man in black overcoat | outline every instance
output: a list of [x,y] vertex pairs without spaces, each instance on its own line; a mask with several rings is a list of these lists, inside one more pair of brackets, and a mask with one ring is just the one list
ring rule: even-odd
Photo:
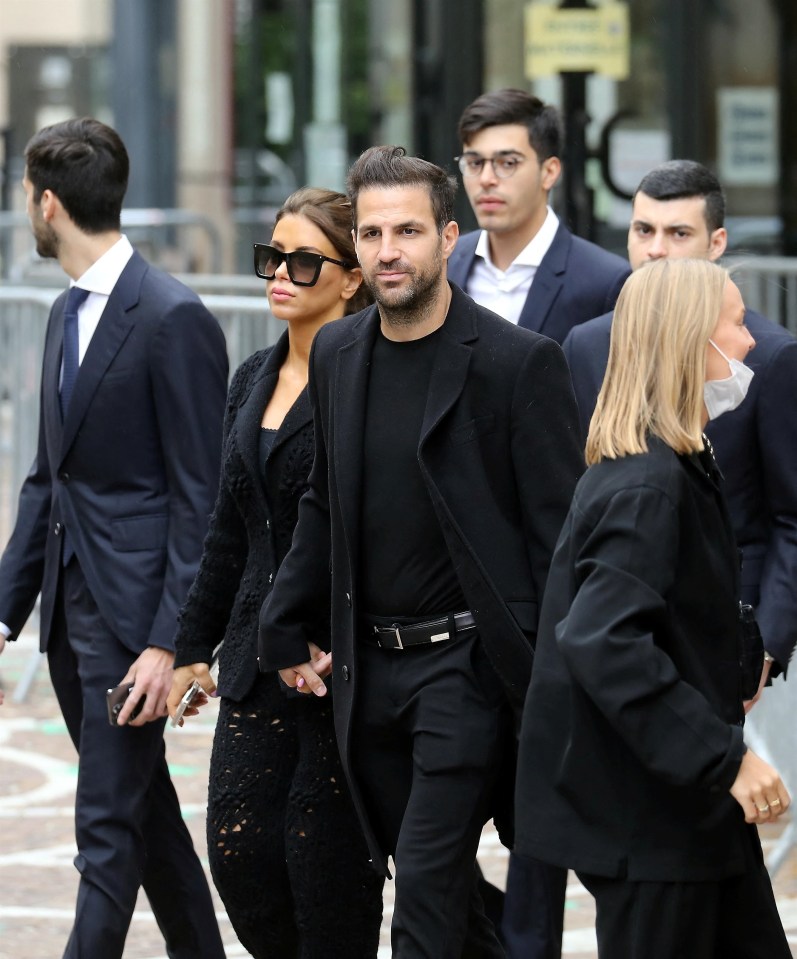
[[514,768],[515,718],[529,681],[538,611],[554,546],[583,463],[577,440],[576,408],[559,345],[491,314],[446,280],[446,263],[459,233],[451,214],[456,183],[443,170],[391,146],[367,150],[352,168],[349,180],[358,258],[377,305],[320,330],[311,354],[309,391],[314,410],[316,454],[294,539],[261,617],[261,668],[279,669],[284,682],[305,692],[325,695],[331,655],[311,659],[307,643],[311,609],[331,598],[334,713],[341,755],[376,867],[384,871],[390,854],[397,870],[392,954],[403,959],[459,959],[462,955],[503,956],[474,888],[474,863],[482,826],[508,796]]

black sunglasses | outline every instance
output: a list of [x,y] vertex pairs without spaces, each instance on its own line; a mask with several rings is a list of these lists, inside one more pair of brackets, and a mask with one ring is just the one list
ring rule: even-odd
[[257,276],[270,281],[275,278],[276,272],[282,262],[286,262],[289,279],[297,286],[312,286],[317,283],[324,262],[329,262],[347,269],[353,269],[357,264],[306,251],[296,251],[288,253],[265,244],[254,243],[254,269]]

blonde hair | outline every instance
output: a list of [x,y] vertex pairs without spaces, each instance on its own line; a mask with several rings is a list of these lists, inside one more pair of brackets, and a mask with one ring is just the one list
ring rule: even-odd
[[728,271],[705,259],[661,259],[639,268],[628,278],[618,298],[613,319],[607,371],[590,424],[586,448],[587,464],[647,451],[647,435],[655,435],[680,454],[703,450],[703,394],[707,345],[718,320]]

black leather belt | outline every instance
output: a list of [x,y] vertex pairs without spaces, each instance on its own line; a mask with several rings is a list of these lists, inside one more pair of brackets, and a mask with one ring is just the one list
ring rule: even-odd
[[366,617],[362,620],[367,629],[366,637],[375,641],[381,649],[402,649],[412,646],[434,643],[447,640],[458,633],[477,626],[471,611],[467,610],[446,617],[425,622],[402,625],[398,623],[387,625],[378,625]]

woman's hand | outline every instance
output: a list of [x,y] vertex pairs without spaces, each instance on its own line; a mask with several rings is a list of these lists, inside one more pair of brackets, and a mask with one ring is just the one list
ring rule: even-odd
[[748,749],[744,755],[736,779],[730,789],[731,796],[740,804],[744,812],[746,823],[761,823],[775,820],[788,809],[791,801],[789,793],[776,770]]
[[[216,685],[210,673],[209,665],[203,661],[186,666],[182,666],[174,670],[172,685],[167,701],[167,708],[169,715],[173,717],[184,695],[196,680],[202,688],[185,710],[183,716],[197,715],[200,707],[204,706],[208,701],[208,697],[216,692]],[[182,718],[178,725],[184,724]]]
[[332,653],[326,653],[313,643],[308,643],[310,657],[309,661],[292,667],[279,670],[279,675],[284,683],[302,693],[323,696],[328,690],[322,680],[331,673],[332,665]]

